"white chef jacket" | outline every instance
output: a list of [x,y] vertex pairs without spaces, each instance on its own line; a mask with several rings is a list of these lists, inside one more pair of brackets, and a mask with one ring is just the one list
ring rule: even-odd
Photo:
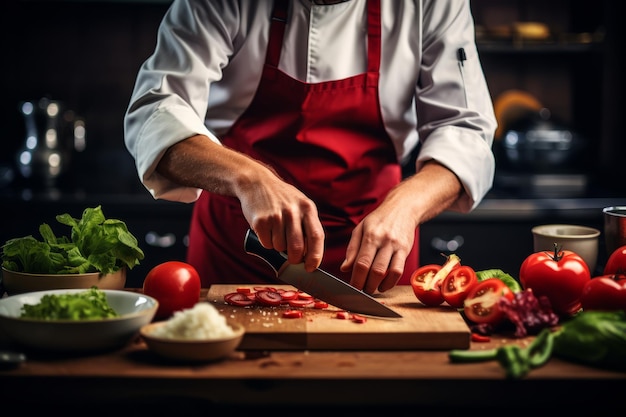
[[[139,177],[154,198],[193,203],[202,190],[179,185],[162,176],[154,170],[165,151],[179,141],[197,134],[204,134],[217,143],[250,103],[260,80],[268,41],[273,0],[174,0],[159,28],[155,51],[140,68],[124,122],[126,147],[135,160]],[[496,163],[491,148],[496,124],[492,103],[475,44],[473,20],[468,0],[381,0],[382,37],[379,94],[383,122],[396,150],[399,163],[404,163],[420,140],[421,146],[416,162],[417,171],[425,161],[434,159],[452,170],[462,182],[465,192],[450,209],[467,213],[477,205],[492,186]],[[365,72],[367,60],[367,19],[366,0],[350,0],[331,5],[315,5],[309,0],[291,0],[279,68],[293,78],[310,83],[341,79]]]

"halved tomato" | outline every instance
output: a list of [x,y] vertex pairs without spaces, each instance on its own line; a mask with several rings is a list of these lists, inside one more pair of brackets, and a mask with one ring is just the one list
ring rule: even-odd
[[441,285],[441,292],[445,302],[455,308],[463,308],[465,299],[471,290],[478,282],[476,273],[472,267],[466,265],[462,265],[455,268],[445,277]]
[[504,282],[497,278],[489,278],[480,282],[473,287],[468,294],[464,302],[464,314],[471,322],[478,323],[497,324],[503,321],[506,317],[505,313],[499,306],[498,302],[502,296],[513,301],[514,295],[512,291]]
[[437,274],[443,266],[435,264],[428,264],[420,267],[413,272],[410,279],[411,286],[416,297],[424,304],[428,306],[437,306],[443,303],[444,299],[441,293],[441,279],[439,279]]
[[415,296],[424,304],[428,306],[437,306],[443,303],[444,299],[441,290],[441,284],[450,272],[460,266],[460,258],[454,254],[450,254],[447,258],[443,265],[431,264],[421,266],[414,271],[410,279],[410,283],[413,289]]

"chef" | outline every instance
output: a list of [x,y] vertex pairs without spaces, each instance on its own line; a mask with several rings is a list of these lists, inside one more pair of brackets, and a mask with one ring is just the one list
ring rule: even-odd
[[[205,287],[213,283],[269,283],[276,276],[266,263],[244,252],[245,230],[254,229],[264,247],[286,252],[289,263],[303,263],[308,271],[321,267],[370,294],[404,284],[418,265],[419,225],[446,210],[467,213],[476,207],[492,185],[495,164],[491,146],[496,125],[490,97],[475,45],[473,19],[468,0],[365,0],[331,1],[291,0],[175,0],[160,23],[155,51],[141,66],[125,117],[125,143],[136,164],[139,178],[154,198],[194,204],[190,228],[187,261],[198,269]],[[411,163],[408,175],[401,168]]]

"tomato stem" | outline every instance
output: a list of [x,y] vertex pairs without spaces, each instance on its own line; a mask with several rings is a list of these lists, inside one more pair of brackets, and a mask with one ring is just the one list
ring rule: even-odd
[[559,262],[563,257],[564,256],[564,252],[562,252],[561,247],[555,241],[553,250],[554,252],[552,256],[551,254],[551,258],[556,262]]

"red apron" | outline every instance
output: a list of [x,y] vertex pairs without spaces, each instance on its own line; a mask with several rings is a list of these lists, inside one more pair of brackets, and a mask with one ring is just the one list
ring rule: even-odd
[[[321,268],[347,281],[351,275],[339,271],[352,230],[369,213],[380,204],[390,189],[401,181],[401,172],[392,143],[384,128],[379,105],[378,88],[381,36],[380,17],[380,0],[368,0],[368,64],[366,73],[340,80],[311,84],[296,80],[279,70],[278,66],[287,14],[287,1],[276,1],[270,31],[269,43],[261,81],[250,105],[222,139],[224,145],[249,155],[273,167],[282,178],[295,186],[316,203],[326,235],[325,250]],[[276,278],[269,266],[256,257],[245,253],[243,246],[245,232],[249,227],[237,199],[209,193],[205,191],[195,204],[191,223],[187,261],[198,269],[205,288],[213,283],[276,283]],[[418,233],[416,229],[415,245],[407,260],[401,284],[407,284],[411,273],[418,267]]]

